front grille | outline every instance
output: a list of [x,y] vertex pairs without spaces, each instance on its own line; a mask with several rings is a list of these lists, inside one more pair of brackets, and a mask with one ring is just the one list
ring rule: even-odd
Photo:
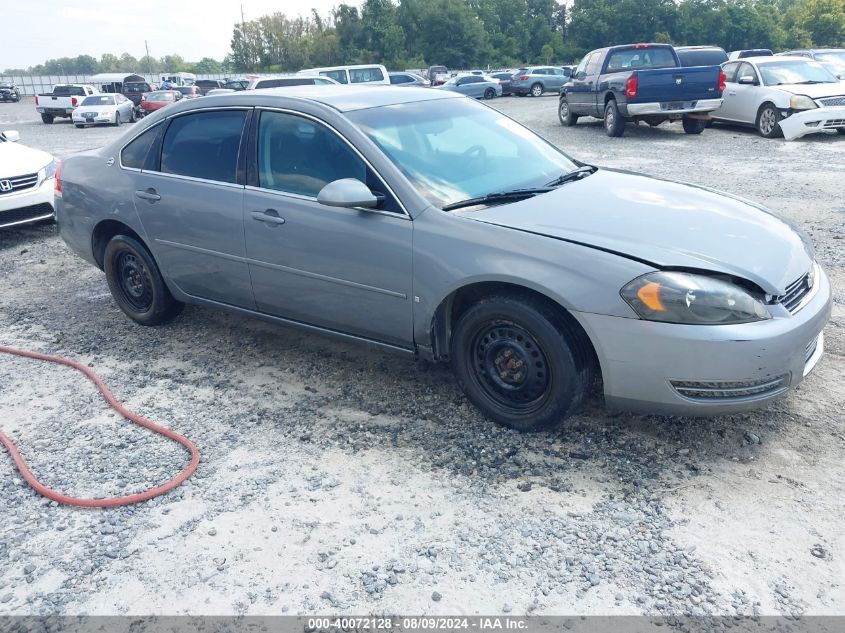
[[828,120],[824,122],[822,127],[828,129],[838,128],[845,127],[845,118],[841,119],[834,119]]
[[48,203],[42,203],[36,205],[0,212],[0,228],[6,227],[39,219],[44,219],[52,215],[54,211],[52,206]]
[[[38,179],[38,173],[30,174],[8,178],[0,178],[0,195],[15,193],[36,186]],[[7,180],[10,185],[4,185]]]
[[786,390],[788,386],[788,374],[776,377],[758,380],[740,381],[669,381],[672,386],[678,394],[688,399],[704,401],[725,401],[743,399],[767,397]]
[[845,105],[845,95],[841,96],[831,97],[818,99],[819,102],[826,106],[840,106]]
[[811,288],[810,279],[811,274],[809,272],[786,287],[786,292],[777,298],[777,302],[782,304],[791,314],[795,313],[806,295],[810,292]]

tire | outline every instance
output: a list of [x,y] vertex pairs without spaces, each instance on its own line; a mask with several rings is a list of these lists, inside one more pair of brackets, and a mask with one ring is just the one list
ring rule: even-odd
[[116,127],[120,127],[122,122],[121,116],[119,111],[116,111],[114,125]]
[[133,107],[130,111],[130,123],[134,123],[137,121],[136,114],[134,109]]
[[845,128],[837,128],[837,130],[838,134],[843,135],[845,135]]
[[496,95],[495,90],[491,88],[487,88],[484,93],[484,99],[489,100],[493,99]]
[[148,250],[137,239],[124,235],[116,235],[107,244],[104,256],[104,268],[109,289],[119,308],[131,319],[140,325],[151,326],[162,324],[174,318],[183,310],[184,304],[175,300],[166,286],[156,264]]
[[690,134],[697,135],[702,133],[706,127],[707,121],[700,119],[693,119],[684,117],[682,121],[683,129],[686,134]]
[[54,122],[54,118],[52,115],[46,114],[41,114],[41,119],[44,124],[51,124]]
[[75,127],[79,129],[83,129],[85,127],[84,124],[75,124]]
[[763,105],[758,113],[756,121],[756,127],[761,136],[771,139],[781,137],[782,133],[779,123],[783,118],[779,110],[772,103],[767,103]]
[[624,133],[625,122],[618,110],[615,99],[610,99],[605,107],[604,120],[604,125],[607,135],[611,137],[621,137]]
[[570,325],[562,313],[534,297],[502,295],[483,299],[465,311],[458,320],[452,337],[451,350],[452,364],[459,383],[469,399],[484,415],[498,423],[520,431],[536,431],[555,427],[578,409],[587,396],[593,377],[593,363],[589,345]]
[[561,97],[559,101],[559,108],[558,113],[561,124],[568,127],[574,126],[577,123],[579,116],[572,113],[567,100],[565,97]]
[[530,92],[531,96],[536,97],[540,97],[544,92],[542,84],[538,83],[531,85]]

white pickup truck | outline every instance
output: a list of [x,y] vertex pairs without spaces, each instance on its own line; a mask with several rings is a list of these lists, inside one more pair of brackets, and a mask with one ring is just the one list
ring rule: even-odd
[[86,96],[100,93],[98,89],[91,85],[73,84],[66,84],[62,85],[56,85],[51,93],[38,94],[35,98],[36,110],[40,113],[42,121],[46,124],[52,124],[55,118],[71,118],[73,112]]

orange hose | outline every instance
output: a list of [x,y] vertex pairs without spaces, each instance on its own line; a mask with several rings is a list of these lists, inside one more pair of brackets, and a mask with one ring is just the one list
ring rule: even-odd
[[18,469],[27,483],[42,496],[62,504],[85,507],[105,508],[139,503],[159,496],[179,486],[191,476],[198,467],[200,457],[197,447],[187,438],[173,431],[159,425],[131,411],[118,401],[95,372],[81,363],[66,358],[17,349],[0,345],[0,353],[7,353],[21,357],[50,362],[71,367],[81,372],[95,384],[108,404],[124,417],[137,424],[164,436],[184,446],[191,454],[191,461],[177,476],[165,483],[140,493],[118,497],[99,499],[83,499],[61,494],[42,484],[29,469],[10,438],[0,431],[0,442],[9,452]]

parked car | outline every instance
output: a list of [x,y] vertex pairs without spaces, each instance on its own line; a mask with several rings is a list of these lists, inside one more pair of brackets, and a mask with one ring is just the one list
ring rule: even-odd
[[262,77],[251,80],[247,89],[251,90],[294,86],[317,85],[336,85],[339,83],[330,77],[315,75],[288,75],[290,76],[270,77]]
[[78,84],[55,85],[52,92],[39,94],[35,96],[36,109],[44,124],[52,124],[55,118],[71,118],[73,112],[85,97],[100,93],[94,86]]
[[560,67],[544,66],[522,68],[512,77],[511,86],[511,91],[521,96],[529,95],[537,97],[548,91],[559,92],[562,87],[569,79],[571,74],[569,70]]
[[172,104],[183,99],[183,95],[177,90],[159,90],[145,95],[141,103],[141,107],[147,115],[148,114]]
[[720,65],[728,60],[728,56],[723,48],[716,46],[681,46],[675,48],[681,67],[708,66]]
[[249,86],[250,80],[246,79],[229,79],[225,81],[223,88],[230,89],[236,91],[246,90]]
[[625,123],[631,121],[644,121],[654,126],[667,121],[682,121],[684,131],[689,134],[700,134],[705,128],[709,113],[721,105],[724,86],[724,76],[719,66],[701,66],[680,68],[680,62],[674,48],[667,44],[635,44],[609,47],[590,52],[583,58],[570,82],[561,91],[558,114],[562,125],[573,126],[581,116],[603,117],[607,136],[623,136]]
[[845,80],[845,49],[799,49],[778,53],[777,56],[797,56],[811,59],[823,64],[836,76],[841,80]]
[[502,95],[505,96],[513,94],[512,85],[512,80],[514,73],[510,71],[506,71],[504,72],[496,72],[491,74],[490,76],[498,81],[502,89]]
[[183,97],[189,99],[198,98],[202,96],[202,94],[199,89],[199,88],[193,85],[188,86],[177,86],[172,89],[177,91],[181,93]]
[[18,102],[21,98],[21,93],[19,88],[15,84],[8,82],[0,82],[0,101],[4,102],[8,101],[13,102]]
[[845,85],[819,62],[803,58],[773,56],[746,59],[726,63],[723,68],[727,80],[722,106],[711,114],[714,120],[754,126],[763,137],[772,138],[782,135],[788,140],[811,134],[835,129],[839,134],[845,134]]
[[355,65],[313,68],[301,70],[296,74],[313,76],[317,75],[330,78],[341,84],[355,84],[359,83],[376,84],[390,84],[388,73],[386,69],[383,65],[373,64],[365,64],[363,65]]
[[123,94],[133,103],[136,108],[136,113],[138,110],[143,96],[158,89],[158,86],[145,81],[138,82],[128,82],[123,85]]
[[312,87],[295,92],[243,92],[202,100],[186,100],[139,123],[136,129],[101,149],[74,154],[64,161],[56,189],[59,232],[72,251],[102,270],[116,303],[136,324],[157,325],[176,317],[185,302],[212,306],[432,360],[449,361],[469,399],[494,421],[522,430],[552,427],[579,408],[600,372],[606,403],[615,408],[687,415],[716,415],[758,407],[793,389],[811,371],[824,351],[822,331],[831,314],[831,287],[807,236],[756,204],[703,188],[596,167],[575,161],[525,127],[494,110],[446,91],[414,88]]
[[211,79],[200,79],[195,81],[194,85],[199,89],[201,95],[206,95],[209,90],[223,88],[225,83],[221,80]]
[[435,87],[438,89],[457,92],[466,96],[477,98],[492,99],[498,96],[502,96],[502,88],[498,81],[485,77],[469,74],[464,74],[452,78],[443,84]]
[[442,65],[430,66],[426,73],[426,77],[430,82],[432,86],[441,85],[450,79],[450,74],[448,68]]
[[0,229],[33,222],[52,219],[54,215],[54,178],[58,162],[48,153],[19,144],[20,134],[13,130],[0,131]]
[[188,86],[194,85],[196,81],[196,75],[188,72],[179,72],[161,76],[161,83],[164,84],[169,81],[171,87]]
[[408,87],[412,86],[421,87],[428,87],[431,85],[429,80],[425,79],[419,75],[409,72],[388,72],[391,85],[403,86]]
[[205,96],[211,96],[223,94],[229,94],[237,91],[233,89],[225,88],[216,88],[208,91]]
[[733,60],[744,59],[750,57],[756,57],[771,56],[773,55],[773,51],[769,49],[744,49],[740,50],[729,52],[729,60]]
[[77,109],[73,111],[72,120],[77,128],[83,128],[87,125],[108,124],[118,126],[124,122],[135,122],[136,118],[134,104],[123,95],[119,94],[104,94],[88,96],[84,98]]

